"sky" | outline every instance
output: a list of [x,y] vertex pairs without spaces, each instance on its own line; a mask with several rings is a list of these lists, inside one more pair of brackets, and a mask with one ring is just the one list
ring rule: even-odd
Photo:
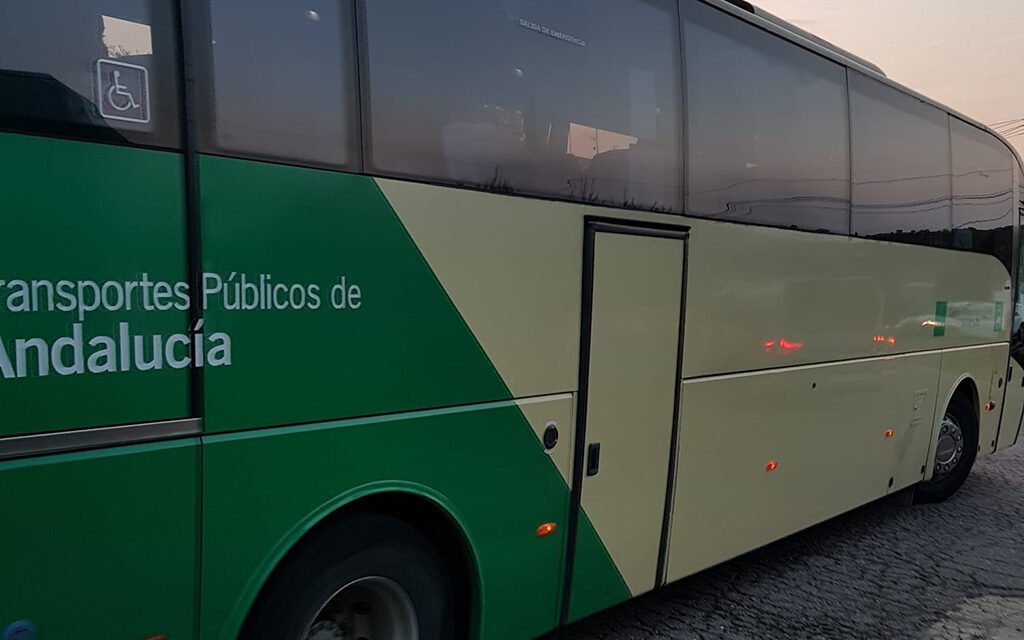
[[[1024,16],[1022,0],[753,0],[756,5],[877,64],[890,78],[969,116],[989,125],[1024,117]],[[1024,134],[1010,139],[1024,155]]]

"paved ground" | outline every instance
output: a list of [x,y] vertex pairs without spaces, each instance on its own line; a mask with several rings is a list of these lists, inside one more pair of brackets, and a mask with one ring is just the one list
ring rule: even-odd
[[1024,444],[978,461],[970,478],[952,500],[939,505],[906,507],[890,502],[875,503],[773,545],[623,605],[552,635],[545,640],[618,640],[828,638],[999,639],[1024,638],[1024,448]]

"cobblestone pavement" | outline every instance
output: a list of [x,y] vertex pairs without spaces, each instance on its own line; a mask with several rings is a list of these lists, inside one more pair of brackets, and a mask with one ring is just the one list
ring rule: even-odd
[[979,460],[960,493],[941,505],[903,506],[891,500],[875,503],[552,634],[544,640],[615,640],[829,638],[998,639],[1024,638],[1024,444]]

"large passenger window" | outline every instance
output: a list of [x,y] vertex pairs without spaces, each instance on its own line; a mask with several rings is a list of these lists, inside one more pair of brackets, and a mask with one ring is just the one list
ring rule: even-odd
[[212,91],[207,92],[208,99],[203,149],[237,155],[279,159],[305,164],[345,167],[353,164],[357,155],[355,66],[352,8],[351,0],[308,0],[300,4],[287,0],[210,0],[209,63],[204,70],[212,73]]
[[0,1],[0,23],[4,32],[0,42],[0,128],[14,131],[163,146],[178,145],[178,86],[175,3],[152,0],[58,0],[46,1]]
[[1013,215],[1015,202],[1013,191],[1012,155],[1003,143],[990,134],[955,118],[950,118],[953,164],[953,247],[990,254],[998,258],[1011,270],[1013,234]]
[[849,227],[849,132],[846,77],[844,68],[700,2],[686,1],[683,22],[687,85],[687,135],[689,142],[687,212],[699,216],[847,234]]
[[675,0],[628,0],[596,3],[589,0],[452,0],[443,3],[375,0],[367,3],[370,167],[379,173],[426,179],[508,193],[527,193],[620,206],[678,211],[680,204],[679,127],[679,56]]
[[951,211],[950,143],[947,114],[911,96],[855,72],[850,72],[852,163],[852,234],[859,236],[938,247],[948,247],[950,243]]

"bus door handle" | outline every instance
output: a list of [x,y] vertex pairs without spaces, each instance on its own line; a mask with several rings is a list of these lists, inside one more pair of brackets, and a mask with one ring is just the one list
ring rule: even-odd
[[600,443],[592,443],[588,445],[588,454],[586,470],[586,474],[588,477],[597,475],[599,471],[600,461]]

